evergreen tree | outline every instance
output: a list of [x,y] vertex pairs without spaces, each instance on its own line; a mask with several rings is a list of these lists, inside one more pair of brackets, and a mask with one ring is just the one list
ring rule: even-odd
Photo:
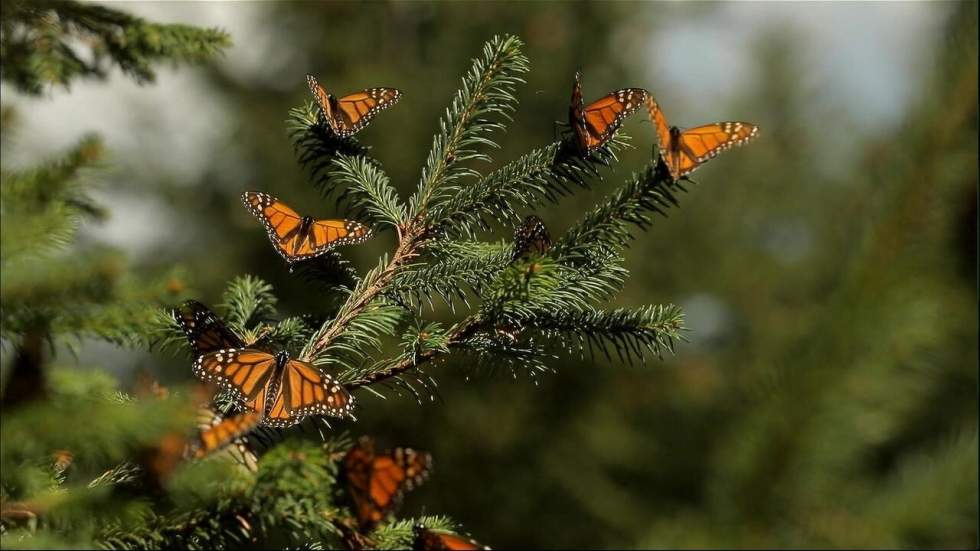
[[[352,216],[398,235],[395,251],[362,275],[347,267],[338,253],[300,268],[305,277],[329,281],[323,273],[340,269],[345,280],[331,290],[339,299],[336,311],[281,318],[270,286],[252,277],[238,278],[229,285],[220,314],[242,338],[261,336],[336,375],[350,389],[407,391],[420,399],[434,396],[433,362],[447,355],[469,355],[479,362],[532,376],[553,368],[549,360],[557,353],[600,353],[635,360],[669,351],[682,330],[682,316],[675,306],[601,309],[624,284],[623,251],[633,229],[648,226],[652,216],[675,206],[678,185],[653,163],[609,195],[561,238],[526,251],[521,243],[476,241],[475,237],[492,222],[518,223],[521,213],[591,185],[627,143],[624,136],[584,159],[567,136],[484,175],[476,169],[517,105],[515,90],[530,67],[517,37],[491,39],[474,61],[440,124],[416,192],[404,203],[380,166],[356,140],[339,141],[331,135],[312,101],[290,113],[289,123],[300,161],[324,195],[336,194]],[[130,272],[112,251],[67,255],[78,225],[101,212],[85,193],[91,181],[84,174],[100,154],[97,138],[86,138],[75,150],[34,170],[3,172],[3,339],[16,358],[4,389],[4,443],[2,490],[2,527],[5,547],[221,547],[245,545],[402,547],[410,544],[415,523],[437,530],[456,530],[452,521],[438,517],[389,522],[368,533],[356,533],[338,476],[338,460],[351,443],[333,431],[314,444],[286,430],[259,430],[249,442],[263,453],[256,471],[218,460],[177,465],[181,440],[195,413],[193,392],[152,389],[137,396],[121,392],[113,379],[98,371],[81,373],[56,367],[53,354],[66,339],[101,338],[123,345],[165,348],[184,339],[177,325],[160,306],[183,292],[180,277],[169,273],[155,283]],[[47,5],[14,4],[3,12],[4,78],[26,93],[39,93],[46,82],[66,85],[75,77],[103,77],[112,63],[139,80],[152,80],[151,62],[160,59],[204,59],[228,41],[219,31],[148,23],[109,9],[66,2]],[[470,312],[449,325],[425,318],[435,298]],[[84,55],[73,50],[73,40],[83,37],[92,49]],[[386,354],[385,341],[399,342],[395,354]],[[235,406],[217,397],[224,412]],[[82,417],[87,421],[80,425],[64,421]]]
[[[116,250],[81,248],[74,230],[107,214],[86,193],[101,179],[97,137],[34,169],[2,170],[0,250],[3,372],[0,495],[1,547],[196,547],[403,548],[414,541],[413,525],[458,532],[461,525],[447,517],[390,518],[373,530],[357,529],[341,465],[355,435],[382,429],[433,451],[440,493],[428,482],[408,503],[457,517],[481,542],[506,546],[767,547],[970,547],[977,542],[976,170],[977,102],[976,3],[950,4],[943,48],[899,130],[842,141],[859,154],[837,165],[818,126],[846,132],[840,113],[808,121],[820,99],[795,52],[799,39],[789,32],[759,37],[760,76],[740,102],[762,126],[763,137],[742,154],[704,168],[680,215],[656,219],[676,206],[681,189],[650,164],[614,188],[610,169],[649,156],[647,132],[632,151],[624,134],[593,158],[579,159],[563,140],[533,148],[542,117],[567,99],[547,88],[582,62],[587,74],[624,75],[631,32],[663,28],[664,10],[650,9],[658,25],[636,23],[651,16],[633,4],[413,4],[283,4],[270,7],[269,18],[310,21],[309,50],[333,73],[387,85],[390,59],[406,60],[431,94],[410,86],[402,105],[380,116],[364,141],[333,139],[310,101],[289,111],[287,126],[300,162],[293,168],[279,156],[281,133],[268,131],[295,96],[211,72],[226,100],[241,105],[239,143],[258,182],[280,182],[279,194],[303,213],[305,197],[340,198],[338,215],[372,224],[375,239],[287,270],[227,187],[242,173],[215,168],[192,193],[172,194],[186,219],[206,216],[222,246],[183,251],[188,271],[133,268]],[[312,419],[291,430],[258,429],[245,439],[260,459],[243,465],[234,448],[202,461],[178,460],[202,397],[184,386],[123,391],[108,361],[82,372],[65,353],[92,339],[180,355],[178,371],[189,379],[191,355],[167,308],[224,289],[214,308],[241,339],[263,341],[315,361],[356,391],[359,422]],[[204,60],[228,42],[220,32],[157,24],[87,3],[2,3],[2,79],[24,94],[107,74],[113,66],[145,82],[159,60]],[[520,26],[540,64],[529,74],[521,43],[510,37],[489,42],[445,114],[417,186],[412,156],[425,110],[449,90],[447,68],[501,25]],[[692,344],[651,371],[606,368],[666,351],[681,334],[679,310],[670,306],[629,307],[650,298],[690,301],[689,313],[714,307],[726,321],[715,335],[692,323]],[[552,245],[516,255],[513,240],[485,241],[487,227],[508,232],[531,210],[565,231],[557,201],[578,219]],[[490,143],[508,120],[510,133],[488,171]],[[17,113],[3,109],[3,147],[9,148]],[[473,363],[517,377],[475,379]],[[389,252],[363,273],[354,266],[383,248]],[[219,394],[211,404],[229,415],[237,406]],[[560,367],[540,388],[525,383],[543,373]],[[513,111],[522,78],[528,79],[520,113]],[[374,45],[389,55],[351,56]],[[417,410],[409,399],[445,401]],[[653,221],[657,231],[625,244]],[[310,186],[295,185],[302,168],[310,175]],[[420,53],[395,57],[393,47]]]

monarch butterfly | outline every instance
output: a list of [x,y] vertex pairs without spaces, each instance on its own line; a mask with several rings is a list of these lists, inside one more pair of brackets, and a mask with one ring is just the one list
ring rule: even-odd
[[650,95],[646,90],[639,88],[628,88],[614,91],[583,107],[580,79],[581,75],[577,72],[574,79],[569,112],[569,122],[574,131],[581,154],[587,156],[605,144],[614,134],[624,119],[637,110]]
[[744,144],[758,136],[759,128],[752,123],[732,121],[704,125],[682,130],[675,126],[669,126],[660,107],[651,95],[647,101],[647,108],[651,121],[654,125],[658,136],[660,155],[674,180],[688,175],[719,153],[732,147]]
[[215,314],[197,301],[186,301],[174,314],[188,338],[197,356],[193,368],[194,374],[205,381],[213,381],[225,388],[248,409],[262,414],[261,424],[274,427],[286,427],[297,423],[307,416],[321,414],[344,417],[353,411],[354,398],[329,375],[325,374],[309,363],[291,359],[285,351],[275,355],[248,346],[220,321]]
[[249,411],[228,417],[222,417],[209,408],[203,408],[202,414],[209,418],[199,428],[196,438],[189,443],[187,454],[195,458],[199,459],[214,453],[234,442],[239,456],[235,458],[247,466],[254,465],[256,460],[254,455],[241,438],[258,426],[262,418],[261,413],[254,411]]
[[516,260],[532,253],[545,254],[550,248],[552,243],[547,229],[542,220],[534,214],[527,216],[523,222],[515,231],[513,239],[514,244],[513,249],[512,260]]
[[450,533],[441,531],[430,530],[421,523],[414,524],[414,536],[413,549],[417,551],[458,551],[487,550],[492,549],[488,546],[482,545],[474,540]]
[[276,198],[262,192],[245,192],[242,196],[243,203],[248,210],[262,221],[277,252],[290,264],[319,256],[338,246],[360,243],[372,236],[369,228],[355,221],[347,220],[315,220],[310,217],[302,217],[288,206]]
[[310,363],[291,359],[286,351],[274,354],[251,348],[231,348],[218,350],[198,357],[194,364],[193,371],[196,376],[208,382],[215,382],[227,390],[247,408],[262,413],[261,425],[275,427],[289,427],[312,415],[328,415],[342,417],[350,415],[353,411],[354,399],[333,377],[322,372]]
[[335,134],[342,138],[349,137],[364,128],[377,113],[397,103],[401,97],[401,91],[393,88],[369,88],[337,99],[322,88],[314,76],[307,74],[307,83],[318,104],[325,119]]
[[407,448],[397,448],[375,454],[373,440],[368,437],[362,437],[348,452],[343,461],[344,470],[350,494],[354,503],[359,523],[362,528],[368,528],[379,522],[398,505],[405,491],[411,490],[425,480],[431,470],[432,459],[430,453],[420,452]]

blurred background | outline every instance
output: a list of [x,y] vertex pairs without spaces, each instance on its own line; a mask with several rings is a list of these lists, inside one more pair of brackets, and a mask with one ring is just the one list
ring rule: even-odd
[[[107,222],[86,227],[82,250],[109,245],[124,250],[138,271],[152,273],[183,265],[193,297],[215,305],[228,279],[249,272],[274,284],[283,314],[304,314],[326,303],[316,287],[290,274],[238,197],[243,190],[267,190],[316,217],[337,215],[335,204],[319,197],[296,162],[284,123],[288,109],[308,100],[307,71],[337,95],[372,86],[398,86],[406,97],[360,135],[405,197],[415,188],[439,118],[482,43],[496,33],[513,33],[525,40],[532,65],[518,111],[495,158],[499,165],[554,139],[554,121],[566,119],[572,74],[581,68],[586,101],[625,86],[650,89],[673,124],[683,127],[721,120],[747,120],[762,126],[761,139],[707,163],[676,209],[635,240],[627,256],[632,278],[616,304],[676,303],[685,309],[689,334],[673,356],[627,367],[601,358],[564,361],[535,384],[505,374],[473,374],[452,360],[434,370],[442,400],[420,406],[408,397],[379,401],[365,394],[353,434],[375,434],[385,446],[408,445],[434,453],[435,476],[406,499],[405,512],[449,514],[481,541],[496,547],[974,547],[977,542],[977,3],[709,3],[555,2],[407,3],[128,3],[116,6],[155,21],[223,27],[235,42],[224,57],[208,66],[161,72],[156,85],[141,87],[120,76],[31,99],[4,88],[4,101],[26,115],[3,159],[5,169],[30,165],[71,145],[84,131],[101,133],[113,158],[98,199],[111,211]],[[653,129],[639,114],[624,126],[636,146],[603,184],[537,211],[556,236],[650,157]],[[81,348],[77,363],[105,365],[130,382],[144,369],[170,384],[192,377],[186,361],[90,343]],[[395,243],[387,234],[343,253],[364,269]],[[509,236],[508,227],[486,237]]]

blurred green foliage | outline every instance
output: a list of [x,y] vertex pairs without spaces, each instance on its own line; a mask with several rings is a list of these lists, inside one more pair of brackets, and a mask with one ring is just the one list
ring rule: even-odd
[[[916,84],[917,94],[897,128],[842,137],[852,155],[825,156],[834,133],[813,126],[815,100],[833,84],[805,87],[807,67],[790,29],[758,37],[756,53],[763,71],[733,104],[710,109],[762,125],[762,139],[707,164],[669,219],[660,219],[626,251],[631,281],[617,303],[681,303],[689,314],[690,339],[674,357],[632,368],[601,360],[565,361],[554,376],[538,377],[535,385],[501,376],[474,375],[462,362],[439,365],[440,401],[418,407],[410,397],[368,401],[355,428],[391,445],[410,445],[434,453],[436,472],[407,499],[406,512],[437,511],[449,514],[483,542],[500,547],[925,547],[974,547],[977,543],[977,5],[966,2],[942,5],[949,11],[933,63]],[[532,69],[497,160],[504,161],[553,140],[553,120],[564,120],[572,73],[583,69],[586,99],[621,86],[660,87],[639,77],[651,33],[667,32],[672,10],[655,3],[640,11],[635,3],[488,3],[288,3],[269,5],[262,23],[310,61],[306,69],[339,94],[369,86],[399,86],[406,97],[361,134],[404,198],[413,190],[437,121],[474,53],[490,35],[509,31],[525,39]],[[195,238],[141,261],[148,273],[180,263],[192,288],[180,292],[215,304],[231,277],[250,272],[272,283],[285,315],[326,308],[327,301],[316,285],[288,273],[236,196],[245,189],[264,189],[325,217],[338,211],[306,183],[282,123],[289,109],[309,99],[301,73],[289,89],[239,78],[217,60],[204,75],[236,113],[226,152],[198,182],[147,181],[143,193],[165,197]],[[537,211],[558,236],[609,188],[600,188]],[[638,147],[624,155],[618,178],[648,159],[653,132],[638,120],[626,126]],[[360,267],[370,266],[393,242],[387,236],[344,252]],[[191,378],[186,360],[157,364],[157,376],[170,382]],[[823,124],[848,130],[847,122],[824,117]],[[696,97],[698,90],[670,90],[670,95]],[[702,4],[674,9],[711,10]]]

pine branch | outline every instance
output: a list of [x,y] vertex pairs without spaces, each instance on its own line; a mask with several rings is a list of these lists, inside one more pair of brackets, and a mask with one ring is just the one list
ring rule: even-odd
[[414,543],[414,526],[419,523],[432,530],[439,530],[452,533],[458,532],[459,528],[450,518],[442,516],[423,516],[416,519],[407,519],[395,521],[379,527],[369,535],[373,544],[373,549],[383,550],[411,549]]
[[470,160],[490,161],[489,157],[476,149],[481,146],[498,147],[487,135],[494,130],[503,129],[503,125],[489,118],[494,115],[509,120],[510,114],[516,109],[517,101],[514,91],[517,84],[525,82],[519,75],[529,71],[529,61],[521,52],[522,42],[514,36],[495,37],[485,45],[482,59],[473,59],[473,65],[462,81],[462,86],[440,123],[440,132],[436,135],[421,178],[419,189],[410,202],[411,217],[425,216],[431,202],[436,203],[455,194],[455,185],[466,176],[479,177],[478,172],[460,165]]
[[561,292],[562,279],[560,272],[565,269],[550,258],[545,257],[513,263],[496,278],[483,296],[483,302],[480,315],[482,319],[497,321],[505,321],[510,319],[530,317],[534,311],[534,304],[542,303],[549,297]]
[[683,329],[683,315],[680,309],[672,305],[662,306],[651,305],[635,309],[621,308],[609,311],[596,310],[591,308],[578,311],[543,311],[524,321],[525,325],[549,339],[556,339],[568,350],[588,350],[591,356],[597,348],[608,358],[610,346],[622,361],[642,360],[645,349],[660,357],[664,350],[673,352],[673,342],[681,337]]
[[449,353],[452,347],[458,346],[476,332],[480,326],[479,318],[473,315],[455,324],[449,331],[443,332],[438,325],[429,325],[427,333],[409,342],[413,343],[402,354],[390,360],[378,363],[359,374],[358,378],[352,380],[346,385],[350,388],[366,387],[399,377],[405,373],[443,354]]
[[511,249],[509,245],[499,244],[491,244],[475,241],[440,241],[433,241],[427,249],[428,262],[408,266],[393,280],[388,292],[401,298],[411,304],[422,304],[423,297],[434,310],[433,295],[438,295],[449,307],[454,309],[457,299],[467,305],[466,288],[476,293],[481,293],[487,282],[492,280],[511,262]]
[[359,219],[366,216],[376,224],[385,224],[397,228],[404,222],[407,216],[406,208],[401,202],[395,189],[391,186],[389,178],[375,163],[362,156],[354,156],[339,154],[333,161],[334,170],[330,174],[330,179],[338,185],[346,188],[340,200],[346,200],[354,211],[354,216]]
[[620,133],[612,140],[587,158],[583,158],[563,140],[533,151],[482,178],[477,182],[454,188],[455,193],[442,203],[433,206],[428,218],[451,235],[464,235],[472,237],[476,231],[489,229],[489,220],[507,223],[519,220],[519,211],[532,208],[544,201],[554,202],[578,188],[589,188],[588,180],[600,176],[600,169],[616,159],[616,152],[628,147],[628,137]]
[[366,307],[382,294],[404,264],[417,255],[421,229],[410,227],[407,232],[402,233],[398,247],[389,262],[383,257],[377,267],[368,272],[352,291],[333,319],[324,323],[313,335],[301,354],[300,359],[307,361],[313,361],[323,354],[325,349],[333,342]]
[[630,224],[645,230],[652,222],[651,214],[666,216],[666,210],[678,204],[674,196],[676,190],[685,191],[679,183],[674,183],[662,161],[658,160],[655,164],[651,164],[638,175],[634,174],[631,180],[619,189],[571,228],[560,241],[556,242],[550,254],[554,257],[572,261],[581,256],[594,243],[610,243],[623,246],[631,239]]
[[372,353],[379,353],[382,348],[381,336],[395,334],[406,313],[404,309],[399,306],[389,304],[382,300],[377,300],[359,312],[347,325],[345,330],[316,356],[314,360],[318,366],[335,366],[346,372],[354,371],[366,362]]
[[255,342],[251,345],[261,349],[286,350],[292,350],[304,345],[309,339],[313,332],[313,328],[302,317],[288,317],[272,325],[262,324],[257,332]]
[[539,373],[544,373],[552,370],[543,362],[556,357],[549,354],[541,347],[532,341],[521,342],[510,335],[497,333],[480,332],[460,342],[458,346],[463,353],[474,355],[477,361],[477,365],[494,371],[502,367],[508,368],[511,374],[516,378],[518,372],[523,371],[533,378]]
[[[22,0],[12,0],[4,3],[0,16],[3,32],[0,36],[0,59],[4,67],[2,78],[23,92],[39,96],[48,84],[68,85],[75,78],[105,78],[111,65],[118,66],[123,72],[141,83],[154,81],[155,75],[151,65],[160,61],[202,62],[211,58],[230,45],[229,35],[217,29],[204,29],[178,24],[155,24],[117,10],[97,5],[64,0],[39,3]],[[85,51],[80,51],[80,45],[86,45]]]
[[309,173],[314,186],[326,197],[335,191],[340,184],[332,177],[336,168],[334,162],[338,156],[355,157],[367,160],[369,148],[360,144],[354,137],[344,139],[337,137],[321,119],[322,115],[318,106],[313,101],[307,101],[300,107],[290,109],[286,122],[288,133],[292,141],[300,163]]
[[33,169],[24,171],[0,173],[0,187],[3,199],[0,203],[0,262],[30,254],[33,258],[63,247],[72,240],[83,217],[100,218],[104,213],[92,203],[86,192],[91,186],[88,174],[105,154],[101,140],[94,136],[87,136],[61,158],[44,163]]
[[540,312],[559,312],[580,310],[592,304],[609,298],[622,287],[627,272],[621,265],[623,258],[616,252],[598,244],[584,251],[578,265],[560,264],[550,255],[515,262],[502,272],[483,295],[482,319],[497,324],[522,324]]
[[275,307],[278,300],[275,296],[271,285],[254,276],[247,275],[234,278],[228,286],[223,296],[221,307],[225,313],[224,320],[227,325],[241,335],[252,322],[270,318],[275,312]]

